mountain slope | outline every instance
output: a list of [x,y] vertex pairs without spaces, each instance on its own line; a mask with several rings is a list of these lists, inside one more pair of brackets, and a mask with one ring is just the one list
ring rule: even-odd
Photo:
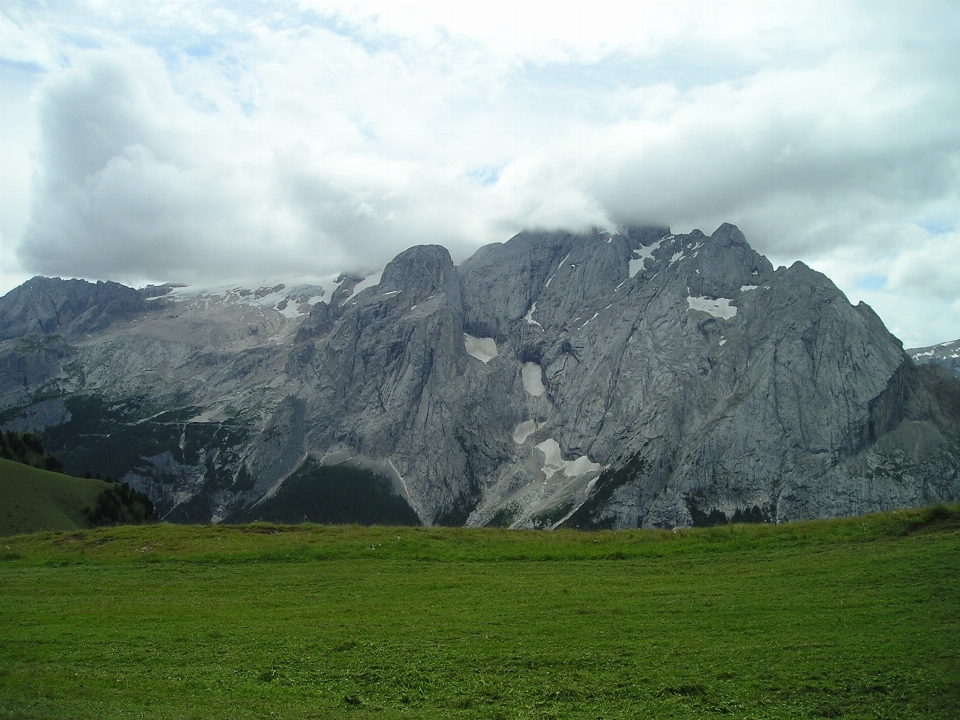
[[248,515],[309,468],[357,469],[381,478],[424,524],[608,527],[668,527],[745,519],[778,521],[851,514],[960,499],[960,421],[954,405],[960,383],[929,366],[917,367],[869,306],[852,306],[830,280],[800,263],[776,270],[729,224],[709,236],[648,228],[582,234],[529,232],[481,249],[457,268],[442,246],[419,246],[403,252],[378,275],[289,290],[283,284],[202,294],[188,289],[156,289],[103,328],[91,322],[113,316],[103,310],[44,324],[31,321],[48,294],[80,292],[66,281],[31,281],[0,301],[0,326],[22,332],[0,344],[0,424],[38,431],[66,467],[100,458],[101,469],[147,491],[168,520],[205,521]]
[[100,493],[112,486],[108,483],[100,480],[76,478],[35,468],[16,462],[0,458],[0,535],[22,534],[44,530],[70,530],[89,527],[90,523],[83,512],[85,507],[95,508]]
[[927,347],[906,350],[916,364],[934,364],[945,368],[956,377],[960,378],[960,339]]

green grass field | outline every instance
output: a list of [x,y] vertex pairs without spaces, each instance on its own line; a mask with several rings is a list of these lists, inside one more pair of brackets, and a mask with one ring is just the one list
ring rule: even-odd
[[104,481],[71,477],[0,458],[0,536],[54,529],[70,530],[87,527],[89,523],[83,514],[83,507],[96,507],[98,494],[111,486]]
[[957,718],[960,705],[960,506],[825,522],[721,527],[672,533],[635,531],[594,533],[337,526],[140,526],[0,538],[0,717],[53,718],[705,718]]

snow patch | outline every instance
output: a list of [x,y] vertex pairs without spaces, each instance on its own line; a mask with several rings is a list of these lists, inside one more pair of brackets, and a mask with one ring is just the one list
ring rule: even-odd
[[591,318],[584,322],[582,326],[581,325],[581,329],[583,328],[593,320],[597,318],[599,314],[599,311],[598,311],[594,313],[594,314]]
[[276,310],[287,319],[293,319],[307,313],[300,311],[299,303],[286,299],[284,299],[277,304],[274,309]]
[[218,409],[213,408],[207,410],[200,414],[187,420],[188,423],[207,423],[211,421],[213,417],[218,414]]
[[713,299],[705,297],[698,297],[688,296],[687,300],[688,306],[688,311],[693,310],[705,312],[714,317],[725,319],[730,319],[737,314],[737,308],[730,304],[733,300],[725,298],[721,298]]
[[[533,314],[536,310],[537,303],[535,301],[524,317],[524,320],[529,324],[534,325],[538,327],[543,331],[543,328],[541,324],[533,319]],[[549,279],[548,282],[549,285]]]
[[671,265],[677,262],[683,258],[685,253],[681,250],[674,254],[671,259],[670,263]]
[[653,257],[653,253],[658,249],[666,238],[663,238],[649,246],[642,246],[634,250],[633,253],[636,257],[629,260],[629,277],[633,278],[638,272],[644,268],[646,260]]
[[345,302],[353,298],[364,289],[375,286],[379,284],[382,276],[382,270],[378,272],[367,276],[365,278],[355,285],[351,293],[343,302]]
[[536,431],[538,427],[536,421],[532,420],[528,420],[519,424],[514,430],[512,434],[512,438],[515,443],[521,446],[527,439],[531,435]]
[[544,286],[544,289],[548,287],[558,271],[566,262],[568,260],[571,253],[568,252],[564,259],[558,264],[557,268],[551,276],[547,280]]
[[587,456],[579,456],[576,460],[565,463],[564,474],[568,477],[574,477],[601,470],[602,466],[600,464],[592,462]]
[[533,397],[540,397],[545,394],[546,389],[542,381],[542,369],[539,364],[530,362],[524,362],[521,369],[523,386],[525,391]]
[[558,472],[562,472],[567,477],[576,477],[591,472],[596,472],[602,469],[601,465],[593,462],[586,456],[579,457],[572,461],[563,461],[560,446],[556,440],[550,438],[535,446],[544,454],[544,463],[542,470],[548,479]]
[[464,334],[465,348],[468,354],[486,364],[499,354],[497,348],[494,338],[477,338],[468,334]]
[[757,289],[758,285],[743,285],[739,288],[741,292],[746,292],[751,291]]

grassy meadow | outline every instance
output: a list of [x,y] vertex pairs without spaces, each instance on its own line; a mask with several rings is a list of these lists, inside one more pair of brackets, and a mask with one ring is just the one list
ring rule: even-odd
[[960,505],[851,519],[783,525],[739,525],[673,532],[632,531],[596,533],[301,525],[197,526],[150,525],[0,537],[0,718],[665,718],[956,718],[960,704]]
[[83,507],[96,507],[98,495],[111,486],[102,480],[77,478],[36,468],[11,460],[0,458],[0,540],[6,535],[29,532],[45,529],[78,529],[88,527],[89,523],[83,512]]

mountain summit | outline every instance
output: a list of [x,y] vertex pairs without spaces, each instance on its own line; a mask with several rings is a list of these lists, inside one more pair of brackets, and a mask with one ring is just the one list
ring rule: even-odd
[[[800,263],[775,270],[731,224],[712,233],[672,234],[664,228],[624,228],[615,233],[523,232],[503,244],[486,245],[458,267],[441,246],[417,246],[398,255],[377,278],[342,278],[326,287],[276,285],[203,291],[168,286],[139,291],[114,284],[35,278],[0,300],[0,422],[4,428],[37,431],[69,470],[107,472],[148,493],[168,520],[216,522],[228,519],[356,519],[386,521],[525,527],[669,527],[737,521],[787,521],[960,500],[960,383],[937,365],[916,366],[868,305],[852,306],[828,278]],[[371,503],[394,514],[370,515]]]

